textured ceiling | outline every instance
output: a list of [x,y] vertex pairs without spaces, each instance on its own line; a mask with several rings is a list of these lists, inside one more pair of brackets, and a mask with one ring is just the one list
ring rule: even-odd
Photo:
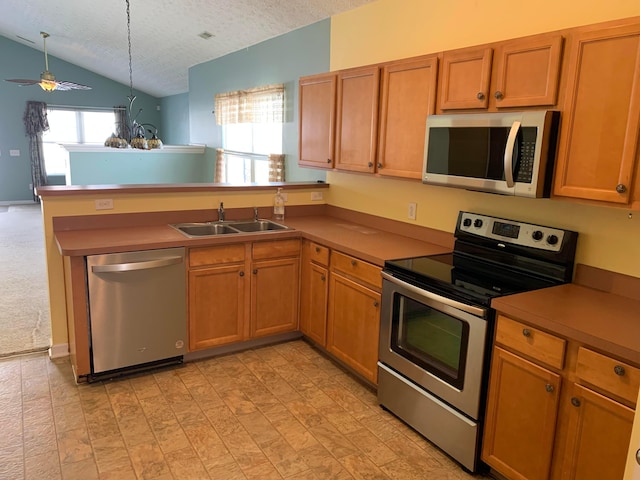
[[[133,82],[135,88],[157,97],[186,92],[188,88],[188,68],[242,49],[373,1],[369,0],[130,0]],[[0,35],[43,51],[41,31],[48,32],[47,49],[49,54],[124,84],[129,84],[126,7],[125,0],[88,1],[84,0],[0,0]],[[205,31],[215,35],[205,41],[197,35]],[[33,72],[37,79],[40,72]],[[55,67],[49,68],[55,75]]]

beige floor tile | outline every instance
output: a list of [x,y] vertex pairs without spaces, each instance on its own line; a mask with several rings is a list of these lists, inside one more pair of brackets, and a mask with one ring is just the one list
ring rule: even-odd
[[352,454],[344,457],[340,459],[340,462],[347,471],[357,480],[388,480],[388,476],[377,467],[363,454]]
[[57,449],[55,429],[53,423],[46,422],[41,424],[32,424],[24,427],[23,433],[24,457],[29,457],[43,454]]
[[26,480],[41,480],[45,479],[50,480],[62,479],[62,472],[59,457],[57,451],[53,450],[39,455],[25,458],[25,476]]
[[317,426],[315,426],[309,429],[313,435],[335,458],[339,459],[346,456],[360,453],[357,447],[349,440],[337,430],[334,426],[327,422]]
[[91,458],[79,462],[62,464],[61,466],[62,472],[62,478],[65,480],[98,480],[99,477],[96,465],[93,459]]
[[88,432],[85,428],[81,428],[58,433],[57,444],[59,453],[60,461],[63,464],[80,462],[88,459],[93,458],[93,451]]
[[129,447],[130,458],[134,469],[139,478],[145,480],[155,479],[160,476],[170,474],[169,468],[157,443],[153,442],[149,443],[143,443]]
[[390,448],[383,443],[372,433],[366,429],[362,429],[345,435],[346,437],[364,453],[375,465],[380,466],[393,462],[398,458],[397,454],[393,452]]
[[5,479],[14,479],[19,480],[24,478],[24,471],[25,465],[24,454],[22,445],[12,445],[0,448],[0,478]]
[[279,433],[265,416],[261,412],[258,411],[247,414],[238,416],[238,419],[245,429],[256,443],[261,446],[265,443],[270,442],[281,437]]
[[303,456],[294,450],[281,436],[271,441],[261,445],[262,450],[267,457],[282,477],[294,477],[298,474],[309,470],[309,466],[305,462]]
[[247,478],[244,474],[240,467],[234,463],[223,465],[213,465],[207,468],[209,476],[212,480],[246,480]]
[[174,451],[165,455],[165,458],[174,478],[182,480],[200,480],[209,478],[208,472],[203,464],[199,459],[196,453],[190,446],[181,450]]
[[243,471],[268,462],[267,458],[262,451],[246,431],[243,430],[229,435],[223,436],[222,439],[229,451]]
[[119,435],[115,435],[110,437],[105,437],[91,441],[97,465],[98,470],[101,475],[108,472],[121,471],[124,469],[133,469],[129,457],[129,453],[125,445],[123,438]]

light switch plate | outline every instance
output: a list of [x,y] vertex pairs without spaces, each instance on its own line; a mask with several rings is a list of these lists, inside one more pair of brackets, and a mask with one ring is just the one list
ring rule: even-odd
[[20,156],[20,150],[18,149],[12,149],[9,151],[10,155],[10,156],[15,157]]

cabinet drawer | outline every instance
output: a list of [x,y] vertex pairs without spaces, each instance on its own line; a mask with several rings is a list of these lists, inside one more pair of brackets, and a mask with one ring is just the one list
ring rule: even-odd
[[353,278],[361,281],[380,289],[382,288],[381,268],[377,266],[342,253],[334,251],[331,257],[331,270],[341,272]]
[[254,260],[298,256],[300,255],[300,239],[291,239],[289,240],[279,240],[259,242],[252,243],[252,257]]
[[496,332],[496,343],[509,347],[529,357],[559,370],[563,368],[566,345],[566,341],[562,339],[541,331],[537,329],[503,316],[499,314]]
[[213,265],[225,263],[233,263],[245,261],[245,248],[244,243],[208,247],[191,248],[189,251],[189,267],[196,267],[208,265]]
[[640,386],[640,369],[583,347],[579,347],[576,368],[576,374],[579,379],[614,395],[616,395],[635,404]]
[[315,243],[310,241],[307,245],[308,251],[308,256],[311,261],[320,265],[327,266],[329,265],[329,248]]

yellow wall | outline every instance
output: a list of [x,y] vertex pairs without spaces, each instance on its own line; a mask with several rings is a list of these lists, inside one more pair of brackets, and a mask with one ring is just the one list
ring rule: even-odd
[[[273,201],[274,189],[267,191],[245,193],[241,192],[219,193],[142,194],[132,195],[94,195],[63,197],[44,197],[42,203],[49,286],[52,338],[54,348],[68,343],[63,262],[54,237],[52,221],[53,217],[68,216],[164,211],[212,209],[212,219],[217,218],[217,210],[219,203],[223,200],[226,209],[256,206],[260,207],[271,206]],[[325,203],[310,200],[310,190],[288,191],[287,205],[303,205]],[[114,209],[107,211],[95,211],[95,199],[110,198],[114,200]],[[327,190],[322,190],[325,197]]]
[[[335,70],[517,37],[575,26],[640,15],[640,0],[584,0],[542,0],[534,2],[510,2],[503,0],[463,0],[432,2],[421,0],[379,0],[360,8],[332,17],[331,40],[331,70]],[[374,178],[370,176],[330,172],[327,179],[331,186],[328,200],[330,204],[407,222],[407,204],[414,201],[418,204],[416,224],[453,232],[458,211],[465,210],[572,229],[580,233],[577,256],[577,262],[640,277],[640,211],[630,216],[627,210],[604,207],[585,206],[558,200],[513,198],[449,188],[430,186],[405,181]]]

